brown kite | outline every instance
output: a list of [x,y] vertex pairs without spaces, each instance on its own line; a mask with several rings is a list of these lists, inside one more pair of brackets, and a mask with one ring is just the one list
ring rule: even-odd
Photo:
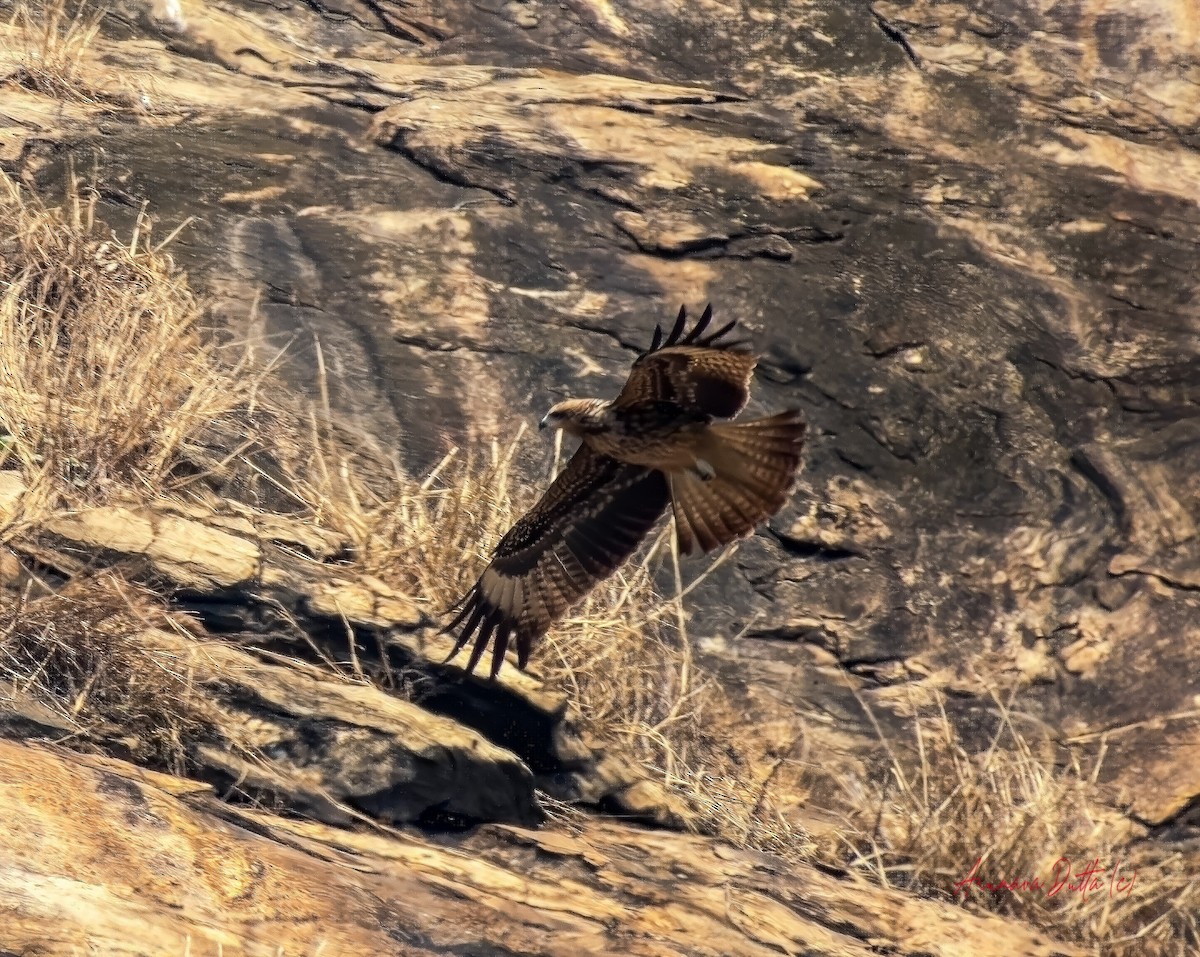
[[466,671],[472,672],[494,638],[490,675],[499,673],[509,642],[515,639],[519,667],[525,668],[534,645],[567,611],[628,558],[670,505],[681,553],[708,552],[747,534],[782,508],[794,487],[806,425],[796,409],[750,422],[719,422],[736,416],[746,404],[757,357],[729,335],[737,320],[707,333],[712,314],[711,304],[689,332],[685,307],[666,339],[657,325],[650,348],[636,359],[627,381],[615,400],[571,399],[554,405],[540,423],[581,438],[581,445],[538,503],[504,535],[478,581],[462,599],[460,611],[444,632],[460,629],[452,657],[476,636]]

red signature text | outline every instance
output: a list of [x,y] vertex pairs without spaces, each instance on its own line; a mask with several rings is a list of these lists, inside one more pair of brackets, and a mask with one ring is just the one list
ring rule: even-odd
[[1118,860],[1110,867],[1102,866],[1099,857],[1073,868],[1071,860],[1064,856],[1057,859],[1048,878],[1041,877],[986,879],[980,875],[983,859],[977,859],[967,876],[954,884],[955,892],[966,896],[972,888],[992,892],[1013,892],[1042,893],[1049,899],[1064,894],[1078,894],[1083,902],[1094,894],[1105,893],[1110,898],[1130,895],[1137,878],[1137,871],[1121,870],[1122,861]]

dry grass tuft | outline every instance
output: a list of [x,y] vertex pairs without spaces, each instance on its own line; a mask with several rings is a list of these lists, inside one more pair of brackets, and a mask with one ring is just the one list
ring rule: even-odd
[[[776,851],[795,858],[808,852],[807,837],[777,814],[768,792],[774,759],[738,733],[739,720],[719,684],[694,662],[681,603],[687,591],[676,575],[676,595],[665,599],[654,586],[655,571],[663,560],[671,560],[669,525],[648,548],[592,593],[576,612],[552,630],[535,654],[534,669],[550,688],[560,690],[576,704],[590,733],[601,745],[618,748],[700,811],[700,826],[737,844]],[[313,512],[353,539],[358,567],[439,611],[447,609],[474,583],[496,542],[536,499],[544,483],[521,483],[517,457],[528,448],[521,431],[509,445],[494,442],[483,461],[448,454],[429,475],[417,480],[397,470],[389,494],[379,497],[355,477],[359,464],[351,453],[334,451],[328,441],[321,441],[306,483],[294,483]]]
[[[202,327],[204,311],[161,244],[151,244],[151,222],[142,214],[127,242],[117,239],[96,221],[96,195],[70,177],[61,206],[49,206],[0,173],[0,469],[17,471],[25,490],[0,523],[0,540],[34,542],[47,515],[110,500],[146,502],[213,475],[243,451],[228,441],[246,424],[257,380],[222,363],[217,346]],[[73,721],[82,738],[117,743],[142,760],[182,770],[189,741],[219,734],[219,715],[171,655],[151,640],[154,631],[179,627],[179,621],[149,592],[108,573],[74,579],[60,592],[33,597],[0,590],[0,678]]]
[[173,655],[152,648],[143,638],[149,629],[180,629],[180,622],[158,597],[109,571],[74,580],[60,591],[31,599],[28,592],[0,610],[0,678],[69,720],[84,737],[118,740],[136,757],[183,773],[189,743],[218,735],[219,716]]
[[[1075,762],[1060,766],[1052,755],[1039,753],[1015,724],[1009,709],[997,701],[1001,726],[987,752],[971,754],[940,701],[935,716],[915,719],[915,759],[904,758],[889,746],[892,762],[884,784],[855,799],[865,813],[847,839],[856,852],[851,865],[865,870],[882,883],[960,901],[974,910],[1012,915],[1057,937],[1103,948],[1111,957],[1184,957],[1200,949],[1200,876],[1185,871],[1181,856],[1164,853],[1160,842],[1130,843],[1128,821],[1105,801],[1097,782],[1099,766],[1087,771]],[[1095,892],[1084,894],[1069,887],[1094,858],[1106,869]],[[977,878],[993,883],[1040,879],[1041,887],[990,889],[963,883],[978,860]],[[1052,894],[1057,878],[1076,875]]]
[[104,11],[92,7],[84,0],[70,10],[65,0],[45,0],[38,2],[18,1],[4,32],[10,53],[2,60],[11,67],[4,79],[58,100],[73,101],[89,101],[108,98],[108,94],[91,86],[83,69],[86,53],[98,34]]
[[247,401],[249,387],[237,369],[223,368],[202,328],[203,312],[182,274],[159,245],[150,244],[150,222],[143,214],[127,242],[102,230],[95,218],[96,199],[72,177],[62,206],[51,207],[28,195],[9,178],[0,176],[0,425],[9,468],[14,461],[29,481],[49,482],[59,495],[72,502],[103,500],[119,490],[143,495],[159,493],[176,470],[206,468],[218,453],[208,444],[216,428]]

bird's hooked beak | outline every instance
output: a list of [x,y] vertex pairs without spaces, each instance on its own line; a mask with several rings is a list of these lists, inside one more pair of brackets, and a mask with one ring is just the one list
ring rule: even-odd
[[544,431],[549,424],[549,413],[540,420],[538,427],[540,431]]

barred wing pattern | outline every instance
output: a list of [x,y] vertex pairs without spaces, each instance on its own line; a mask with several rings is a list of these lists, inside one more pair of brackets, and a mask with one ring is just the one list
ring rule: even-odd
[[638,357],[623,388],[612,405],[619,409],[649,403],[672,403],[685,413],[698,413],[715,418],[733,418],[745,405],[749,396],[749,383],[758,358],[746,348],[742,340],[726,338],[736,325],[735,319],[713,332],[706,332],[713,316],[710,304],[690,331],[686,331],[687,311],[682,306],[671,332],[664,339],[661,327],[657,325],[650,348]]
[[525,668],[535,643],[599,582],[609,577],[630,556],[670,504],[666,476],[661,472],[618,462],[583,445],[578,450],[541,499],[500,541],[488,566],[463,600],[455,619],[442,631],[450,633],[461,626],[451,658],[475,636],[466,671],[472,673],[492,640],[491,676],[499,674],[509,642],[515,641],[519,667]]

